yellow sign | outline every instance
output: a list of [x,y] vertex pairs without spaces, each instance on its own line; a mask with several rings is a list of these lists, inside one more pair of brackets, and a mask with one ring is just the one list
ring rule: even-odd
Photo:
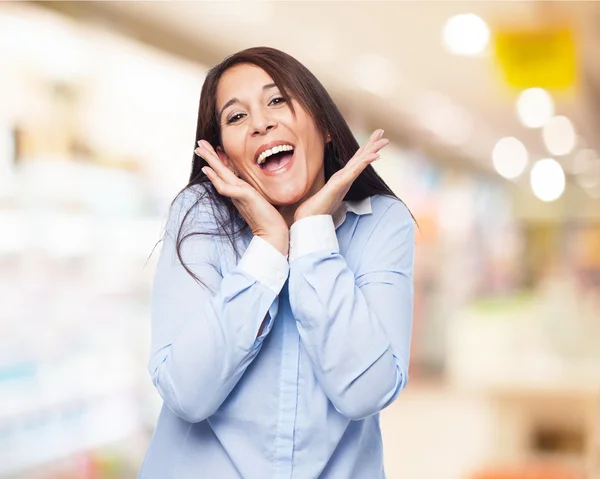
[[496,59],[504,74],[506,82],[513,87],[519,88],[540,87],[553,90],[567,89],[575,84],[576,76],[576,52],[574,35],[572,29],[563,27],[531,30],[496,31],[494,34]]

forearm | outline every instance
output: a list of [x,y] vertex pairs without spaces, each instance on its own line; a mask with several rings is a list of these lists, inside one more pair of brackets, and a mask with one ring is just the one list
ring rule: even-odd
[[278,294],[287,277],[288,267],[286,258],[258,238],[253,240],[237,266],[221,278],[217,278],[216,269],[209,267],[195,268],[199,276],[217,291],[211,296],[205,288],[201,288],[172,258],[159,261],[153,295],[152,317],[153,329],[153,353],[149,367],[154,384],[165,401],[174,412],[189,421],[198,422],[214,413],[230,392],[260,349],[263,339],[269,332],[278,307]]
[[206,303],[202,310],[195,312],[189,311],[189,316],[174,341],[154,356],[150,366],[153,381],[161,396],[174,412],[190,422],[198,422],[212,415],[226,398],[260,349],[264,337],[268,331],[256,335],[262,319],[277,314],[277,298],[269,289],[260,284],[252,284],[232,274],[225,282],[237,282],[234,292],[226,283],[220,293]]
[[371,311],[362,292],[355,284],[352,272],[346,267],[343,258],[329,255],[316,260],[317,266],[312,265],[313,257],[305,260],[311,263],[311,268],[303,268],[302,259],[292,264],[290,278],[290,300],[301,338],[312,361],[314,372],[326,394],[339,412],[352,419],[359,419],[377,412],[389,404],[407,383],[407,360],[396,355],[375,313]]

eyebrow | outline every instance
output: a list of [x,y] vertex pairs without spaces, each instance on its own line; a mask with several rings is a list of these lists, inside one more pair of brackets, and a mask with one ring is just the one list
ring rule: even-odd
[[[218,115],[219,123],[220,121],[223,113],[225,109],[226,109],[232,105],[239,102],[239,100],[235,97],[226,102],[220,110]],[[263,85],[262,90],[265,91],[269,89],[277,87],[278,86],[274,83]]]

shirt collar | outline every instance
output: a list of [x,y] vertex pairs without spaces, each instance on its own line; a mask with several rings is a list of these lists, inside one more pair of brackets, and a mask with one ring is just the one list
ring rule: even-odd
[[364,200],[348,201],[343,201],[336,211],[332,215],[334,223],[336,229],[343,224],[346,218],[347,213],[351,212],[359,216],[372,213],[371,202],[371,198],[367,196]]

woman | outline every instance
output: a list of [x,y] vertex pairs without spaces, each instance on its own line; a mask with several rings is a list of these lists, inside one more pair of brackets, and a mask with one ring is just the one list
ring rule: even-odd
[[173,202],[153,286],[151,375],[164,404],[139,477],[143,479],[313,478],[370,479],[384,478],[379,411],[390,404],[406,385],[412,320],[414,226],[411,214],[369,165],[388,142],[378,129],[361,149],[323,85],[300,63],[283,52],[268,48],[251,48],[229,57],[210,71],[202,88],[196,137],[197,147],[189,183]]

